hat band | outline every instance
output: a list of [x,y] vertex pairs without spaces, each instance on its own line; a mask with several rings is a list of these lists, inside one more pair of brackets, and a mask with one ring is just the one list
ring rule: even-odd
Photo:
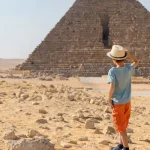
[[125,53],[125,56],[121,57],[116,57],[111,55],[111,54],[110,52],[110,56],[114,58],[125,58],[127,55],[127,53]]

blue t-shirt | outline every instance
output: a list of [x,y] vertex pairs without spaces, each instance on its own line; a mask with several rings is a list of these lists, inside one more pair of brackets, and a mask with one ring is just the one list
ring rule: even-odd
[[123,67],[117,68],[113,67],[109,70],[108,75],[108,77],[107,82],[109,83],[113,83],[115,84],[115,88],[112,98],[114,104],[124,104],[128,103],[131,99],[131,79],[133,72],[134,74],[135,69],[133,65],[131,64],[129,65],[124,65]]

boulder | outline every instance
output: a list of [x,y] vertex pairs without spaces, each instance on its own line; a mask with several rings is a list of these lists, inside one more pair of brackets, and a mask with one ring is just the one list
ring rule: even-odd
[[17,140],[18,137],[15,135],[15,131],[13,130],[9,131],[8,130],[5,134],[4,132],[3,139],[6,140]]
[[17,141],[11,140],[10,139],[7,143],[7,149],[10,150],[55,150],[54,147],[54,145],[50,143],[51,142],[47,139],[21,139]]
[[103,133],[106,134],[114,134],[115,133],[115,129],[113,127],[109,126],[105,127],[107,128],[104,128]]
[[94,120],[92,119],[87,119],[85,124],[85,128],[90,129],[95,129],[94,122]]

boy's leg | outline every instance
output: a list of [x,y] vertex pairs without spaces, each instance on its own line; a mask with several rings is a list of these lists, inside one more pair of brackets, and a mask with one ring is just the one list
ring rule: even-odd
[[119,134],[119,144],[123,145],[122,139],[120,133]]
[[124,147],[127,148],[129,147],[128,143],[128,139],[127,132],[121,132],[120,134],[122,141]]
[[[124,147],[124,150],[129,150],[128,138],[126,130],[125,132],[120,132],[120,136]],[[126,124],[125,128],[129,127],[128,126],[129,121],[130,117],[131,109],[131,102],[130,102],[126,104],[125,111]]]
[[124,146],[124,150],[129,150],[128,143],[128,138],[127,134],[126,129],[128,125],[129,119],[130,118],[131,104],[129,103],[125,104],[117,105],[114,105],[113,112],[113,120],[116,131],[119,132],[120,138],[120,144],[116,147],[111,150],[120,150],[118,149],[122,150]]

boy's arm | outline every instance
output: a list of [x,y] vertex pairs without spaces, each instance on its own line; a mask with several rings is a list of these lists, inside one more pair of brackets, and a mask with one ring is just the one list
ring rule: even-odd
[[115,87],[114,83],[110,83],[108,97],[108,104],[112,107],[113,107],[112,100],[112,96],[114,92],[115,88]]
[[134,67],[135,68],[139,63],[138,59],[134,56],[127,50],[124,51],[126,52],[128,57],[130,58],[133,63],[132,64]]

